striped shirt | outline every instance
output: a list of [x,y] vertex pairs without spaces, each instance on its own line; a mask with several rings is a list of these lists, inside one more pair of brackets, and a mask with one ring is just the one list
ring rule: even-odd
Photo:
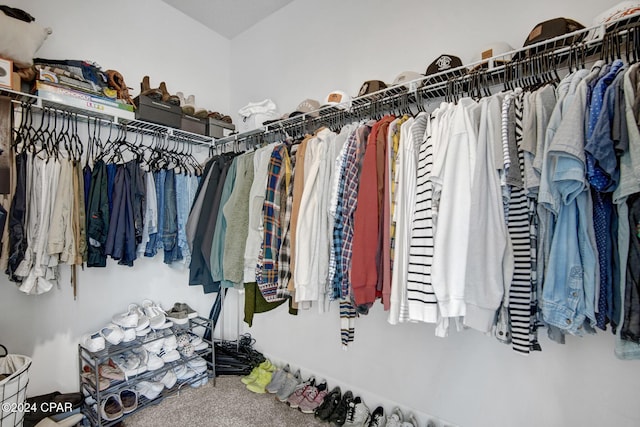
[[[433,232],[432,209],[432,184],[429,179],[432,171],[434,150],[431,125],[433,124],[430,117],[423,121],[415,123],[412,131],[417,141],[421,141],[418,154],[418,165],[416,181],[416,194],[415,207],[410,245],[408,273],[407,292],[410,320],[434,323],[437,321],[437,302],[431,280],[431,267],[433,259]],[[418,134],[422,131],[422,135]]]

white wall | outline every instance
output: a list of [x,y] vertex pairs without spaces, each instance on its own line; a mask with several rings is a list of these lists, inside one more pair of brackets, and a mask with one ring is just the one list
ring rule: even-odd
[[[99,1],[69,0],[59,1],[14,0],[7,3],[30,12],[42,26],[51,26],[54,32],[36,55],[40,57],[55,59],[85,59],[97,62],[104,68],[113,68],[121,72],[129,86],[135,88],[134,95],[139,92],[139,83],[144,75],[149,75],[156,86],[164,79],[170,92],[181,90],[187,94],[194,93],[203,106],[225,112],[229,104],[229,41],[159,0],[132,1],[122,0]],[[74,302],[69,282],[69,267],[62,267],[61,288],[40,296],[27,296],[18,291],[15,285],[8,281],[4,273],[0,274],[0,342],[13,352],[34,357],[28,394],[35,395],[57,390],[64,392],[77,390],[77,345],[82,334],[97,330],[106,324],[114,313],[126,310],[129,303],[149,298],[158,302],[168,309],[177,301],[184,301],[207,317],[215,295],[204,295],[201,287],[188,287],[188,272],[174,270],[163,264],[161,253],[152,259],[144,258],[137,261],[132,269],[110,261],[107,269],[89,268],[78,273],[78,299]]]
[[[292,318],[283,306],[273,312],[256,315],[253,327],[245,329],[257,340],[256,347],[275,360],[300,367],[305,375],[313,374],[358,392],[371,407],[383,402],[389,410],[394,403],[418,411],[424,423],[429,413],[465,427],[640,425],[640,407],[637,403],[640,380],[640,361],[618,361],[613,353],[614,338],[609,332],[583,338],[568,337],[566,346],[548,341],[545,330],[541,331],[542,352],[523,357],[489,337],[470,331],[455,333],[445,339],[434,338],[434,326],[419,324],[392,326],[386,322],[386,315],[377,303],[372,313],[357,319],[354,342],[345,353],[341,348],[337,306],[331,313],[320,315],[313,310]],[[442,52],[457,55],[469,63],[474,54],[492,41],[506,41],[515,48],[521,46],[531,29],[539,22],[559,16],[572,18],[589,26],[593,17],[617,2],[613,0],[531,1],[488,0],[480,2],[473,1],[375,0],[297,0],[231,41],[232,112],[249,102],[272,98],[283,112],[292,111],[305,97],[321,100],[330,90],[341,89],[355,96],[364,80],[380,79],[389,83],[403,70],[423,71]]]

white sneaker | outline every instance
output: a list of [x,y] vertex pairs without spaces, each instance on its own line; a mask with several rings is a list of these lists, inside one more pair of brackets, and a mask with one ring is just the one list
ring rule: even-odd
[[202,357],[198,357],[194,359],[187,362],[187,365],[197,373],[199,374],[204,373],[207,369],[207,362]]
[[404,417],[400,409],[396,407],[391,414],[387,419],[386,423],[386,427],[400,427],[402,426],[404,421]]
[[151,332],[151,328],[149,327],[144,328],[146,329],[138,330],[136,328],[136,336],[140,337],[144,337],[145,336]]
[[194,370],[183,365],[179,366],[185,369],[176,369],[176,375],[179,380],[184,380],[192,378],[196,376],[196,372]]
[[419,426],[418,422],[413,413],[410,413],[408,417],[408,419],[403,422],[402,427],[419,427]]
[[208,377],[205,376],[203,379],[196,381],[190,384],[191,387],[193,388],[197,388],[202,386],[208,383]]
[[157,398],[164,388],[164,384],[157,382],[144,381],[140,381],[135,387],[137,392],[145,397],[150,400]]
[[176,361],[180,359],[180,355],[178,351],[174,349],[175,350],[165,351],[163,348],[158,354],[159,357],[166,363]]
[[177,340],[175,335],[173,334],[172,334],[165,337],[162,349],[166,352],[177,349]]
[[142,308],[136,304],[129,304],[129,312],[135,312],[138,316],[138,323],[136,327],[135,326],[136,331],[140,331],[149,327],[149,319]]
[[143,347],[148,351],[152,353],[159,353],[163,347],[164,343],[164,339],[156,339],[156,340],[143,344]]
[[177,377],[174,371],[172,370],[168,370],[164,375],[156,377],[155,380],[162,383],[165,387],[165,388],[170,389],[175,385],[177,381]]
[[163,367],[165,363],[159,356],[153,353],[149,353],[148,356],[147,364],[147,368],[149,371],[153,371],[159,369]]
[[[165,311],[158,305],[154,302],[150,300],[143,300],[142,307],[144,312],[149,319],[149,326],[153,329],[164,329],[171,326],[171,323],[167,321]],[[170,324],[166,327],[167,323]]]
[[81,345],[86,349],[91,352],[97,352],[105,349],[105,341],[104,337],[99,332],[95,332],[97,333],[83,335],[81,341]]
[[119,326],[129,328],[134,328],[138,326],[139,317],[138,313],[129,306],[128,312],[114,315],[112,318],[113,323]]
[[370,418],[370,410],[365,404],[359,396],[355,397],[353,401],[349,402],[349,406],[347,410],[346,420],[344,424],[343,423],[344,427],[360,427],[367,424]]
[[100,330],[100,335],[107,341],[111,344],[114,345],[120,344],[124,338],[124,333],[122,329],[118,326],[114,324],[109,324]]
[[135,328],[124,328],[123,331],[123,338],[122,342],[130,342],[135,340],[137,335],[136,336],[136,332]]

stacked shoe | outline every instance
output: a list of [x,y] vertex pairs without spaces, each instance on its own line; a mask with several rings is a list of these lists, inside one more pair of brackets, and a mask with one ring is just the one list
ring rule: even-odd
[[262,394],[266,393],[266,386],[271,382],[273,374],[276,370],[276,366],[272,364],[269,360],[266,360],[253,370],[247,377],[243,377],[241,380],[247,387],[247,389],[255,393]]
[[317,408],[321,405],[326,397],[329,393],[328,387],[325,381],[323,383],[314,388],[310,389],[306,394],[304,399],[299,403],[299,408],[301,412],[308,414],[313,414]]
[[340,403],[342,398],[340,386],[337,386],[329,392],[324,399],[320,405],[314,410],[315,417],[323,421],[328,421],[331,415],[335,410]]
[[155,382],[158,382],[163,384],[165,388],[170,389],[174,387],[178,380],[176,374],[173,370],[170,369],[163,374],[157,375],[154,379]]
[[164,338],[162,347],[158,354],[165,363],[176,361],[180,359],[180,355],[177,349],[177,340],[175,334],[170,334]]
[[142,304],[142,310],[149,320],[149,325],[151,329],[156,330],[166,329],[172,326],[174,324],[167,319],[165,311],[157,304],[150,300],[144,300]]
[[145,397],[150,400],[157,398],[165,387],[163,383],[152,381],[154,382],[148,381],[141,381],[136,384],[135,389],[139,394]]
[[276,393],[283,383],[286,378],[286,376],[290,371],[290,367],[288,363],[287,365],[282,368],[278,369],[272,376],[270,383],[264,388],[267,392],[272,394]]
[[402,425],[402,427],[417,427],[419,426],[418,422],[413,413],[410,413],[409,415]]
[[370,419],[370,411],[369,409],[359,396],[353,399],[348,405],[345,421],[343,424],[344,427],[367,427]]

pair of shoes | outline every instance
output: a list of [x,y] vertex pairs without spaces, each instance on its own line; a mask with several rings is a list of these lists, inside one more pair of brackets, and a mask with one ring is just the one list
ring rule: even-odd
[[386,427],[386,418],[384,413],[384,409],[382,406],[378,406],[371,414],[371,417],[369,423],[367,427]]
[[208,348],[208,345],[202,339],[202,338],[195,334],[190,332],[180,334],[176,337],[177,343],[177,348],[182,355],[186,357],[190,357],[198,351],[201,351]]
[[298,385],[292,394],[288,397],[286,401],[289,406],[294,409],[304,406],[304,402],[313,401],[321,389],[322,390],[326,390],[327,386],[326,381],[316,385],[315,381],[315,377],[312,376],[306,381]]
[[255,393],[262,394],[266,393],[265,387],[272,381],[273,374],[276,370],[276,366],[272,364],[269,360],[266,360],[258,366],[247,376],[241,379],[242,382],[247,385],[247,389]]
[[98,387],[96,387],[96,376],[94,372],[88,371],[90,372],[83,372],[81,375],[82,380],[90,385],[95,389],[99,389],[101,391],[105,390],[110,387],[112,381],[98,374]]
[[81,342],[82,347],[91,352],[98,352],[104,350],[106,345],[104,337],[98,332],[91,334],[87,334],[82,337]]
[[342,396],[341,400],[338,403],[333,411],[329,416],[327,420],[331,423],[339,425],[343,425],[346,421],[347,416],[347,412],[350,404],[354,399],[353,393],[350,391],[346,391]]
[[158,382],[163,384],[165,388],[170,389],[176,385],[178,379],[176,373],[172,370],[171,369],[162,374],[161,374],[153,378],[155,382]]
[[326,380],[317,386],[313,387],[309,387],[305,390],[304,394],[304,398],[299,402],[298,407],[301,412],[308,414],[313,414],[316,408],[323,402],[329,391]]
[[183,325],[188,323],[190,319],[195,319],[199,314],[194,310],[186,303],[175,303],[171,310],[166,313],[168,319],[174,323],[178,325]]
[[150,400],[157,398],[165,387],[163,383],[158,382],[154,381],[141,381],[136,384],[135,389],[139,394]]
[[100,408],[100,412],[103,419],[107,421],[113,421],[120,418],[124,413],[123,403],[122,402],[119,394],[110,394],[103,399]]
[[323,421],[328,421],[331,415],[335,410],[341,401],[342,397],[340,386],[336,386],[327,394],[320,405],[314,410],[315,417]]
[[345,420],[343,424],[344,427],[364,427],[368,426],[371,417],[369,409],[359,395],[349,402],[347,409]]
[[207,118],[208,114],[208,110],[195,106],[195,95],[190,95],[186,98],[182,92],[177,92],[176,95],[180,100],[180,105],[182,109],[184,114],[194,116],[200,118]]
[[99,365],[99,374],[101,377],[109,379],[109,380],[122,381],[125,379],[124,372],[116,365],[109,359],[109,363]]
[[410,413],[406,420],[400,408],[396,407],[388,417],[386,422],[386,426],[391,427],[418,427],[418,423],[413,413]]
[[272,394],[276,393],[282,385],[288,373],[290,373],[290,365],[288,364],[282,368],[278,369],[272,376],[270,383],[264,388],[267,392]]
[[296,389],[302,382],[300,370],[296,370],[295,374],[287,373],[286,377],[281,386],[276,393],[276,399],[281,402],[286,402],[289,397]]

